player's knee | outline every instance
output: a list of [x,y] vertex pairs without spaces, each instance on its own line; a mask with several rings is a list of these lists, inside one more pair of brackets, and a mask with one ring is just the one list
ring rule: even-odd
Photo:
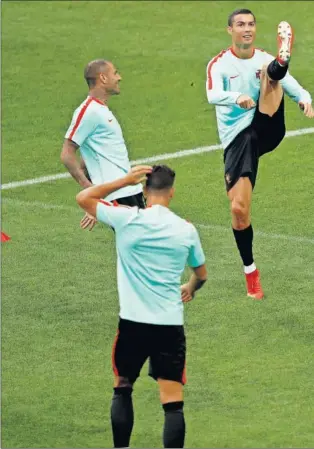
[[234,199],[233,200],[231,206],[231,211],[233,216],[238,219],[241,220],[243,220],[247,218],[249,210],[248,206],[245,203],[242,199],[236,198]]
[[160,392],[160,399],[162,403],[162,404],[180,401],[184,400],[183,399],[183,385],[179,382],[171,381],[162,379],[158,379],[159,386]]
[[128,389],[133,388],[133,383],[126,377],[116,377],[115,379],[114,386],[115,388]]

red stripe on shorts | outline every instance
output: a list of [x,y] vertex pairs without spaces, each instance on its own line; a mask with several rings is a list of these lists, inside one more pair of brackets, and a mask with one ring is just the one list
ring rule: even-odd
[[117,333],[114,340],[112,350],[112,367],[115,375],[118,376],[119,376],[119,374],[115,361],[115,355],[116,347],[119,335],[119,330],[117,330]]
[[186,369],[186,362],[185,364],[182,376],[182,383],[184,386],[187,382]]

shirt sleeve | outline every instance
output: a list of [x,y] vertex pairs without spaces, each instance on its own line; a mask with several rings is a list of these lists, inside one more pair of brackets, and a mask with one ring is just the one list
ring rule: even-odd
[[98,123],[97,114],[89,106],[88,101],[83,107],[76,110],[73,115],[71,123],[66,133],[65,138],[69,139],[76,143],[79,147],[83,144],[87,137],[93,133],[96,128]]
[[215,57],[214,59],[210,61],[207,67],[207,76],[206,87],[207,99],[210,104],[226,106],[230,105],[234,105],[241,94],[241,92],[236,92],[228,91],[224,90],[223,74],[221,64],[221,62],[217,62]]
[[109,202],[103,201],[105,200],[100,200],[98,204],[97,203],[96,216],[97,220],[103,223],[107,224],[116,230],[120,229],[126,225],[134,214],[135,207],[131,208],[123,206],[116,206]]
[[193,225],[192,236],[192,244],[190,248],[188,259],[188,265],[193,268],[199,267],[205,263],[205,257],[200,240],[199,235],[197,231]]
[[292,75],[288,71],[285,77],[281,80],[281,84],[283,88],[285,93],[293,100],[296,102],[312,103],[312,99],[310,93],[304,89]]

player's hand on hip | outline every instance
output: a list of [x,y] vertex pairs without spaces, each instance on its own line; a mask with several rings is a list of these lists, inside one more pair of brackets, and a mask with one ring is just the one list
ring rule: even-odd
[[193,299],[194,295],[191,291],[188,284],[183,284],[181,287],[181,296],[182,302],[186,303],[187,302],[191,301]]
[[146,175],[152,172],[152,167],[147,165],[137,165],[139,166],[132,167],[131,172],[127,175],[128,179],[128,184],[131,185],[135,185],[145,181],[148,177]]
[[96,218],[91,215],[88,213],[86,213],[84,217],[82,219],[80,223],[81,228],[84,229],[88,229],[91,231],[94,227],[97,222]]
[[239,96],[236,103],[242,108],[245,109],[250,109],[256,106],[256,105],[255,101],[249,96],[244,94]]
[[314,118],[314,110],[311,104],[309,103],[299,102],[299,106],[301,110],[303,110],[304,115],[309,118]]

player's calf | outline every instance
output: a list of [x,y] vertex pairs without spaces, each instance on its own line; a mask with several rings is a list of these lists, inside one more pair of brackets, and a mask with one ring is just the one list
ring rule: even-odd
[[185,432],[185,421],[183,409],[184,403],[183,401],[179,401],[175,402],[170,402],[162,405],[165,413],[165,418],[163,436],[163,443],[165,448],[184,448]]
[[158,378],[158,382],[160,390],[160,397],[165,415],[163,435],[163,443],[165,448],[184,448],[185,432],[185,422],[183,408],[184,404],[183,399],[183,384],[180,382]]
[[283,97],[283,90],[281,84],[277,81],[271,79],[268,72],[274,61],[268,65],[264,65],[261,72],[260,83],[259,111],[263,114],[267,115],[270,117],[274,116],[278,110],[281,104]]
[[114,448],[120,448],[129,446],[130,439],[133,427],[134,421],[133,404],[132,399],[132,395],[133,387],[115,387],[112,401],[111,410],[111,420],[114,444]]

